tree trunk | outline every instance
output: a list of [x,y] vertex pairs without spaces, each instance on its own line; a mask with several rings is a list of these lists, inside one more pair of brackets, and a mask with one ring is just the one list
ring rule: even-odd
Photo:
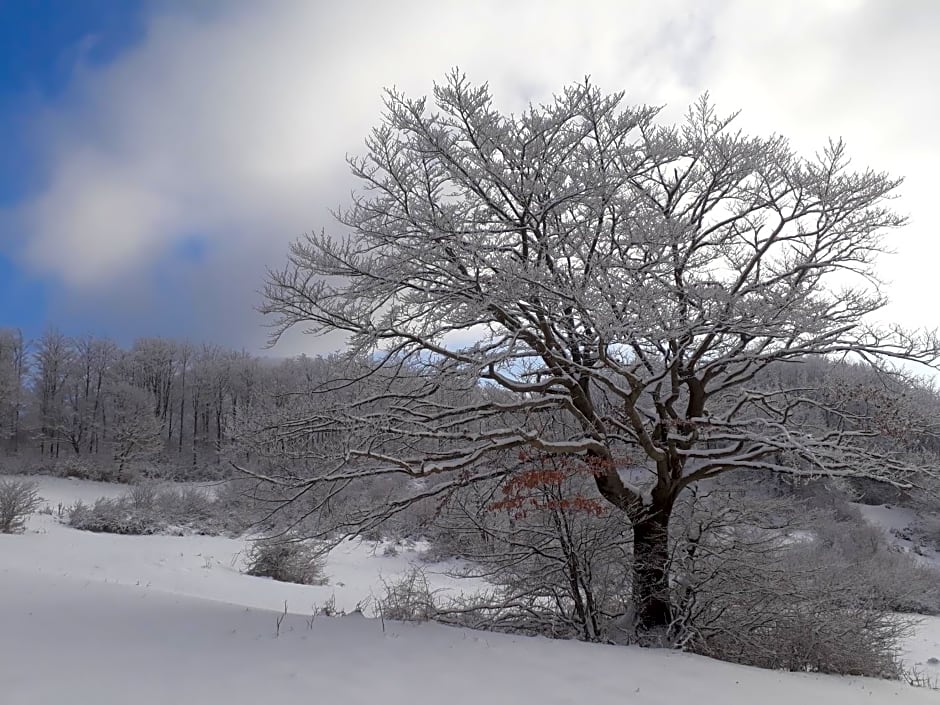
[[634,552],[633,600],[636,618],[636,627],[639,632],[661,631],[671,623],[672,615],[669,586],[669,561],[668,528],[671,506],[653,506],[642,520],[633,522]]

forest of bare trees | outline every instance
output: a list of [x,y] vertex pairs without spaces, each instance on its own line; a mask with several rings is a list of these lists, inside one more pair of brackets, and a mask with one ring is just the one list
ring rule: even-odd
[[323,363],[303,357],[287,360],[271,360],[220,347],[156,338],[139,339],[126,349],[109,339],[90,336],[69,337],[52,328],[34,340],[28,340],[16,329],[1,329],[0,342],[0,458],[18,466],[53,466],[115,480],[143,472],[178,477],[195,477],[224,473],[223,450],[229,446],[234,425],[265,405],[276,406],[290,390],[301,389]]

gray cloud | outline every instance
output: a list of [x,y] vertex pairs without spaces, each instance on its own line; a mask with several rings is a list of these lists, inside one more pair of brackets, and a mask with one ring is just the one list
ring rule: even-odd
[[[265,336],[253,311],[265,266],[279,264],[289,241],[305,231],[330,225],[327,208],[339,202],[351,185],[342,164],[346,152],[356,152],[381,111],[381,88],[393,85],[421,95],[452,66],[459,65],[476,81],[487,80],[504,108],[514,110],[590,73],[607,90],[626,89],[633,100],[667,104],[673,116],[705,88],[728,110],[743,108],[742,124],[760,132],[781,131],[805,149],[820,145],[829,134],[845,135],[859,160],[909,176],[904,204],[916,223],[886,272],[893,277],[936,253],[929,234],[930,183],[940,143],[930,128],[938,106],[925,69],[940,64],[933,40],[939,27],[936,3],[830,2],[603,2],[351,2],[340,4],[284,1],[279,3],[231,2],[198,13],[182,3],[155,10],[144,42],[106,68],[78,70],[69,99],[46,116],[43,126],[48,185],[35,199],[8,213],[26,235],[16,254],[25,267],[58,280],[62,293],[52,312],[63,317],[89,307],[143,335],[149,319],[162,319],[166,299],[191,302],[179,320],[180,334],[255,347]],[[898,318],[927,324],[917,285],[900,281],[895,290]],[[172,270],[174,247],[196,235],[207,243],[202,261]],[[287,351],[325,345],[291,339]]]

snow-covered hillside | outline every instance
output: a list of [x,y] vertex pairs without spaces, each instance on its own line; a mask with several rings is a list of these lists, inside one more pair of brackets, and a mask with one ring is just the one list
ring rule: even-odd
[[[357,615],[340,618],[309,617],[334,594],[337,607],[348,609],[381,590],[383,581],[406,571],[418,555],[413,550],[386,557],[371,544],[348,543],[332,553],[327,566],[330,584],[310,588],[241,575],[237,569],[243,541],[212,537],[130,537],[82,533],[59,524],[52,515],[36,515],[24,535],[0,536],[0,702],[4,705],[50,705],[61,702],[101,705],[308,703],[389,705],[513,703],[518,705],[555,703],[743,705],[757,702],[782,704],[823,702],[834,705],[865,703],[937,703],[937,692],[884,681],[774,672],[727,664],[681,653],[533,639],[429,625],[386,624]],[[41,492],[52,507],[105,494],[119,494],[124,488],[42,478]],[[929,620],[909,645],[911,664],[940,654],[940,620]],[[435,585],[452,589],[467,587],[435,575]],[[287,601],[288,611],[276,636],[278,615]]]
[[921,521],[921,517],[912,509],[890,505],[876,505],[852,504],[869,523],[883,530],[890,541],[902,550],[915,555],[920,562],[940,570],[940,550],[934,545],[925,545],[913,539],[917,534],[917,528]]

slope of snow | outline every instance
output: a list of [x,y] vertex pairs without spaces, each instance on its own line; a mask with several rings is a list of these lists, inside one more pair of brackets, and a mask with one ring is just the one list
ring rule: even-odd
[[90,481],[73,478],[41,476],[7,476],[11,479],[33,482],[38,486],[39,492],[48,508],[55,510],[60,505],[66,507],[81,501],[92,505],[96,499],[103,497],[116,497],[126,494],[131,488],[127,485],[114,483]]
[[[330,586],[294,586],[242,575],[237,570],[242,541],[213,537],[131,537],[83,533],[61,525],[51,515],[33,517],[28,534],[0,537],[0,704],[5,705],[47,705],[62,702],[126,705],[211,705],[320,703],[386,705],[513,703],[519,705],[560,703],[742,705],[754,703],[848,705],[862,702],[913,705],[938,702],[938,693],[891,682],[765,671],[674,652],[591,645],[460,630],[430,624],[404,625],[355,616],[333,619],[308,616],[335,593],[337,606],[348,610],[382,588],[382,580],[405,571],[418,555],[413,551],[387,558],[367,543],[346,543],[329,556]],[[79,482],[42,480],[41,491],[55,506],[103,489]],[[925,663],[940,641],[940,619],[910,644],[911,658]],[[433,576],[434,586],[454,587],[441,576]],[[287,600],[288,612],[278,630],[276,622]]]
[[[398,556],[383,556],[383,545],[362,541],[348,541],[331,551],[326,567],[327,585],[305,586],[246,576],[242,571],[247,540],[213,536],[127,536],[76,531],[62,524],[54,515],[36,514],[30,518],[26,535],[0,536],[0,567],[22,572],[149,588],[176,594],[283,612],[285,601],[289,612],[308,615],[329,602],[347,613],[383,594],[386,582],[393,581],[417,566],[426,571],[434,590],[464,592],[480,587],[480,583],[449,577],[453,564],[426,566],[420,560],[420,545],[398,547]],[[90,504],[100,496],[120,496],[129,490],[127,486],[37,476],[36,480],[46,508],[56,513],[60,504],[67,507],[80,499]]]
[[915,511],[908,508],[885,505],[869,505],[857,503],[849,503],[856,508],[868,522],[883,529],[890,534],[895,535],[902,533],[916,523],[918,517]]
[[[907,668],[913,668],[930,677],[940,683],[940,617],[922,617],[916,630],[905,642],[902,646],[902,658]],[[938,693],[938,702],[940,702],[940,693]]]
[[820,702],[829,705],[848,705],[863,702],[914,705],[938,702],[936,693],[889,682],[773,672],[731,665],[673,652],[592,645],[474,632],[431,625],[386,624],[356,616],[308,621],[301,616],[287,615],[276,638],[276,613],[137,588],[4,570],[0,584],[0,697],[6,705],[47,705],[60,702],[93,703],[97,705],[164,705],[177,702],[207,705],[333,703],[345,705],[392,705],[512,703],[522,705],[577,703],[651,705],[694,702],[698,705],[785,705]]

